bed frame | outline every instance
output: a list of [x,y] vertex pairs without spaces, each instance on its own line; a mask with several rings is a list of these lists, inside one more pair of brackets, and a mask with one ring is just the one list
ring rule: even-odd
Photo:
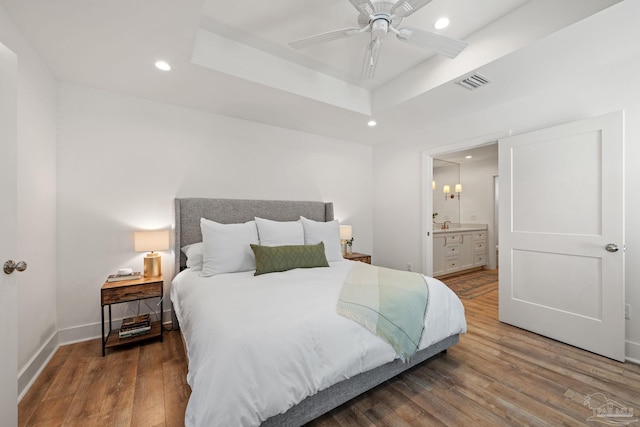
[[[329,202],[248,200],[192,198],[175,198],[175,242],[174,249],[176,274],[186,267],[186,258],[180,249],[186,245],[202,241],[200,226],[200,217],[223,223],[239,223],[253,220],[256,216],[267,219],[282,221],[295,221],[301,216],[317,221],[330,221],[334,219],[333,204]],[[407,363],[403,363],[399,359],[340,382],[305,399],[285,412],[267,419],[261,426],[300,426],[312,420],[414,366],[445,352],[449,347],[459,342],[459,335],[454,335],[415,353]],[[174,315],[174,329],[178,326]]]

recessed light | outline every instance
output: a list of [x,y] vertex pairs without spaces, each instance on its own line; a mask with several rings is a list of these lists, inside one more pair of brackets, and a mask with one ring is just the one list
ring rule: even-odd
[[470,159],[474,157],[471,155],[469,155],[464,158],[466,159]]
[[171,66],[165,61],[158,61],[154,63],[157,69],[164,71],[169,71],[171,70]]
[[368,126],[370,127],[374,127],[378,124],[377,123],[375,120],[371,120],[368,122]]
[[434,23],[434,28],[440,30],[445,28],[449,26],[450,22],[450,21],[448,18],[444,17],[440,18]]

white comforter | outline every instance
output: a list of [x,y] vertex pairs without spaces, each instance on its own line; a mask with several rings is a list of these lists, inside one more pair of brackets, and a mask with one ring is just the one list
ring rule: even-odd
[[[397,356],[392,347],[357,323],[336,314],[336,304],[343,283],[354,262],[348,261],[330,262],[330,268],[297,269],[286,272],[253,276],[253,271],[220,275],[206,278],[188,269],[177,275],[172,284],[171,297],[187,346],[189,369],[187,380],[192,390],[185,417],[186,426],[255,426],[272,416],[283,412],[305,398],[335,383],[391,361]],[[428,277],[429,297],[425,328],[420,344],[421,349],[451,335],[467,332],[463,306],[454,293],[438,280]]]

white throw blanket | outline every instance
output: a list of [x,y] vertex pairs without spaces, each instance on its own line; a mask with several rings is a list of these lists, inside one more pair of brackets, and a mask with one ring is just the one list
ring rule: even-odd
[[428,298],[428,288],[423,276],[416,273],[385,268],[357,262],[351,270],[343,286],[337,305],[337,313],[359,323],[376,335],[382,338],[391,345],[402,360],[407,361],[417,350],[423,331]]

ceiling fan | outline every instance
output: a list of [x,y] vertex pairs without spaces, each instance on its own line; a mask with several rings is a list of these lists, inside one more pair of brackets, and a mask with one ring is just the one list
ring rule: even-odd
[[454,58],[467,47],[467,43],[434,33],[410,27],[399,27],[403,19],[409,16],[430,2],[432,0],[348,0],[359,12],[358,21],[359,27],[345,28],[303,38],[290,43],[291,48],[300,49],[334,40],[358,35],[367,32],[371,33],[371,40],[366,49],[362,69],[361,80],[373,79],[382,44],[381,39],[389,32],[393,33],[401,41],[432,51],[450,58]]

